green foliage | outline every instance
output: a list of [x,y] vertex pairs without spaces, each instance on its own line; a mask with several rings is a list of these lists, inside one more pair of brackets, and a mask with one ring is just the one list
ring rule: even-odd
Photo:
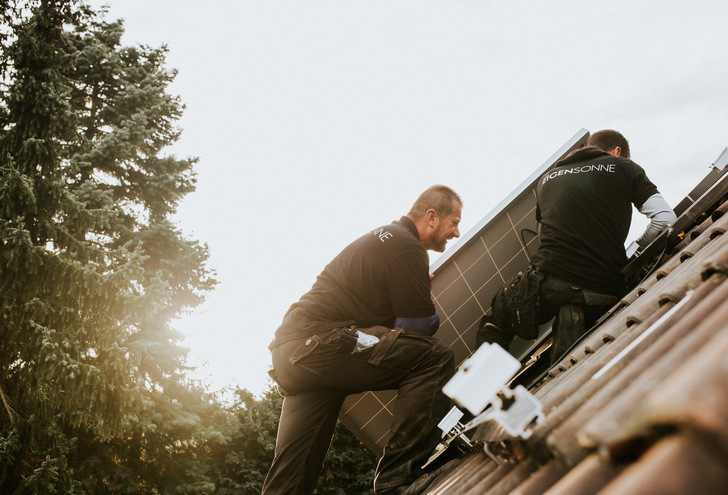
[[377,460],[373,453],[340,422],[338,422],[335,431],[330,450],[326,457],[316,493],[330,495],[347,495],[353,493],[363,495],[373,495],[373,481]]
[[104,442],[87,431],[77,431],[78,445],[73,461],[77,478],[82,483],[84,494],[142,494],[151,493],[174,494],[211,494],[215,491],[214,476],[215,466],[210,461],[209,451],[212,446],[226,443],[229,418],[221,404],[213,397],[190,383],[187,392],[179,395],[176,401],[167,400],[159,394],[153,394],[154,403],[146,408],[135,423],[128,426],[123,434]]
[[273,458],[275,439],[282,401],[282,397],[271,386],[259,400],[245,389],[236,389],[234,403],[227,408],[229,415],[229,441],[214,448],[212,452],[212,461],[217,467],[216,495],[249,494],[260,494],[264,480]]
[[[223,404],[215,394],[187,378],[186,349],[180,345],[181,336],[170,323],[199,304],[216,283],[205,246],[186,238],[169,219],[184,196],[195,189],[195,159],[163,154],[181,136],[176,124],[184,108],[179,98],[166,92],[176,73],[165,68],[166,47],[121,47],[122,22],[108,22],[76,0],[27,0],[0,4],[0,245],[0,494],[258,494],[272,459],[282,398],[271,388],[259,400],[246,390],[238,390],[232,404]],[[371,485],[374,457],[339,424],[317,493],[367,493]]]
[[[198,441],[204,423],[195,412],[205,395],[184,381],[186,349],[180,345],[181,336],[170,324],[173,319],[199,304],[216,283],[207,263],[208,248],[185,238],[168,219],[184,196],[195,189],[194,159],[179,159],[161,153],[181,135],[174,125],[184,110],[179,99],[165,92],[175,73],[164,68],[165,48],[121,48],[122,24],[105,22],[74,0],[45,0],[4,7],[3,16],[12,22],[2,41],[3,90],[0,110],[0,365],[4,371],[0,379],[4,409],[0,419],[0,491],[4,493],[100,493],[103,485],[111,493],[176,492],[189,476],[147,478],[127,461],[146,462],[148,472],[164,464],[185,465],[175,448]],[[122,459],[111,453],[110,447],[144,450],[145,456]],[[197,475],[189,486],[201,493],[212,489]]]

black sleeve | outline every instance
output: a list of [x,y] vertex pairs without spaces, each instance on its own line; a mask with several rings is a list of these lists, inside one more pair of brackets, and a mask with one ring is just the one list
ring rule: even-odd
[[659,192],[656,186],[648,178],[644,169],[632,161],[630,180],[631,192],[631,201],[638,210],[641,208],[646,200],[653,195]]

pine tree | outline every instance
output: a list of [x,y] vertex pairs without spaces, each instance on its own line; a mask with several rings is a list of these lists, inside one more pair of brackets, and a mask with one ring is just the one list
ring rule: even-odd
[[[215,282],[207,264],[208,248],[184,237],[169,219],[181,198],[195,189],[194,159],[179,159],[161,153],[181,135],[175,124],[184,109],[179,99],[165,92],[175,73],[164,68],[166,48],[120,48],[122,23],[106,23],[74,0],[42,0],[2,11],[12,27],[2,46],[3,87],[0,114],[0,365],[4,371],[0,379],[3,413],[0,417],[0,492],[5,493],[70,493],[89,489],[74,476],[90,465],[79,448],[79,441],[100,451],[116,442],[132,442],[154,428],[154,421],[167,425],[186,424],[189,428],[165,433],[169,446],[198,436],[202,421],[190,408],[203,397],[184,380],[186,349],[180,345],[181,335],[171,327],[172,320],[200,303]],[[149,486],[143,479],[135,487]]]
[[[233,405],[226,406],[204,388],[186,379],[185,350],[171,322],[200,303],[215,284],[206,246],[185,238],[170,219],[181,199],[195,189],[194,159],[164,155],[164,150],[181,136],[175,125],[184,108],[180,100],[165,91],[176,75],[165,67],[166,47],[121,47],[123,24],[107,21],[75,0],[39,0],[15,4],[1,3],[3,22],[0,31],[0,345],[0,493],[168,494],[259,493],[273,455],[281,398],[271,387],[260,400],[240,389]],[[339,424],[317,493],[368,493],[375,460],[362,444]]]

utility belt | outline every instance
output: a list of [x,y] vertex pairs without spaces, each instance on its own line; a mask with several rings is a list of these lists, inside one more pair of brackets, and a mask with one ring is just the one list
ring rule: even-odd
[[[480,325],[489,320],[501,329],[508,331],[526,340],[534,339],[538,336],[540,320],[540,289],[543,281],[546,276],[561,280],[531,265],[524,271],[518,273],[496,292],[491,303],[492,315],[483,317]],[[565,281],[561,281],[573,289],[573,296],[574,300],[569,303],[597,306],[611,305],[619,301],[616,296],[600,293],[572,285]]]

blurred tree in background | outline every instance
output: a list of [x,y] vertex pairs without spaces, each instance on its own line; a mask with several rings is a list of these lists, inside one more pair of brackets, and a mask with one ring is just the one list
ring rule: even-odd
[[[272,457],[281,398],[271,389],[259,399],[240,389],[231,405],[188,378],[187,351],[180,343],[183,336],[171,326],[174,320],[200,304],[216,284],[205,245],[185,237],[170,219],[181,199],[195,189],[195,158],[178,158],[163,151],[181,137],[176,125],[184,108],[179,98],[166,92],[176,73],[165,67],[166,47],[121,47],[122,22],[112,22],[75,0],[0,1],[0,7],[0,291],[0,493],[175,494],[259,493]],[[340,424],[317,493],[367,493],[372,481],[374,457]]]
[[[191,408],[201,397],[184,379],[186,349],[179,345],[182,336],[171,327],[170,321],[199,304],[216,283],[207,262],[208,248],[185,238],[168,219],[183,196],[194,190],[193,160],[162,155],[162,150],[176,141],[180,132],[173,126],[184,108],[178,98],[165,93],[175,74],[164,68],[165,49],[120,48],[121,24],[103,22],[80,4],[61,0],[6,6],[4,15],[12,29],[4,40],[2,58],[4,84],[0,122],[0,280],[2,389],[4,408],[0,446],[0,486],[23,493],[71,493],[84,488],[74,476],[81,441],[88,453],[91,443],[139,435],[147,442],[164,430],[176,428],[178,441],[192,441],[199,433],[200,419]],[[135,462],[153,455],[154,447],[136,455]]]

